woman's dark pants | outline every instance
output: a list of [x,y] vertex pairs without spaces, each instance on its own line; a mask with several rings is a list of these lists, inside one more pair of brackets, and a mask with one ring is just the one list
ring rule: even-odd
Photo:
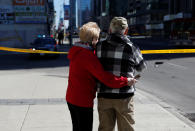
[[69,103],[66,104],[68,104],[68,108],[69,108],[72,120],[73,130],[74,131],[92,131],[93,123],[93,108],[88,108],[76,106]]

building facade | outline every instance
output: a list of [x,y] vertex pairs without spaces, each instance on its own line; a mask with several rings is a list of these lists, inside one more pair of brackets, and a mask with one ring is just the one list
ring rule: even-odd
[[70,0],[70,9],[71,7],[70,16],[71,16],[69,22],[70,20],[69,25],[69,29],[73,30],[72,31],[76,30],[84,24],[92,20],[92,14],[93,16],[92,8],[93,10],[92,5],[95,4],[91,1],[93,0]]
[[[123,0],[121,3],[121,0],[93,0],[92,8],[93,10],[93,20],[97,22],[103,31],[107,31],[109,27],[109,23],[111,19],[115,16],[121,16],[127,18],[129,26],[129,34],[132,35],[144,35],[156,37],[169,37],[171,30],[176,26],[171,22],[174,20],[180,19],[184,19],[188,18],[189,20],[188,21],[194,21],[195,17],[195,0]],[[195,25],[191,22],[192,27],[193,26]]]
[[[94,4],[96,2],[96,7],[94,13],[101,28],[106,31],[109,27],[109,23],[112,18],[116,16],[121,16],[127,18],[129,26],[129,31],[130,35],[153,35],[160,36],[164,34],[164,28],[163,19],[164,15],[168,13],[168,0],[123,0],[123,2],[120,1],[122,0],[99,0],[97,3],[97,0],[94,0]],[[97,11],[97,9],[100,9],[100,12]]]
[[0,46],[13,47],[28,47],[33,40],[39,35],[42,34],[46,35],[50,35],[50,29],[53,23],[53,13],[54,13],[53,9],[48,9],[54,7],[50,5],[54,2],[50,0],[38,0],[34,1],[26,0],[0,0]]
[[92,10],[91,14],[93,14],[91,16],[93,21],[99,22],[98,21],[98,16],[100,16],[101,10],[101,3],[100,5],[101,1],[102,0],[91,0],[91,6]]
[[[165,31],[165,37],[170,38],[173,31],[177,31],[182,30],[180,31],[187,30],[191,30],[193,27],[193,30],[195,30],[195,26],[194,28],[195,22],[195,1],[193,0],[169,0],[169,6],[168,15],[167,13],[164,17]],[[188,27],[191,28],[191,29],[188,29]],[[185,28],[184,26],[185,24]],[[178,22],[179,21],[181,22]],[[187,22],[184,22],[185,21]]]
[[91,18],[92,13],[91,0],[78,0],[77,4],[78,2],[78,27],[80,27],[84,24],[90,21],[92,17]]
[[48,15],[47,20],[48,28],[48,32],[50,35],[54,35],[55,34],[55,30],[56,26],[55,28],[56,22],[55,18],[56,20],[56,11],[54,9],[54,0],[48,0],[48,2],[47,7],[48,5],[47,9],[47,13]]
[[101,27],[102,31],[107,32],[108,30],[110,21],[113,17],[118,16],[127,17],[128,5],[128,0],[123,0],[121,3],[121,0],[93,0],[95,4],[94,5],[94,9],[93,11],[95,19],[94,19],[97,23],[98,21],[99,26]]
[[128,7],[128,16],[127,16],[130,27],[130,33],[133,35],[141,35],[158,36],[163,36],[164,32],[164,26],[163,22],[164,14],[165,16],[168,12],[168,0],[129,0]]
[[77,23],[78,25],[77,18],[78,20],[77,16],[78,18],[77,11],[78,11],[77,6],[77,0],[70,0],[70,17],[69,22],[70,20],[70,26],[71,26],[73,30],[79,27],[78,26]]

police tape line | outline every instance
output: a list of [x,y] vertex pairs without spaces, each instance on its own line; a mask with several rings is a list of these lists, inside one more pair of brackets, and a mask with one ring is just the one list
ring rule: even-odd
[[195,49],[166,49],[162,50],[142,50],[141,53],[144,54],[164,54],[179,53],[195,53]]
[[68,54],[68,52],[60,52],[52,51],[38,50],[28,49],[14,48],[4,47],[0,47],[0,50],[13,52],[28,53],[38,53],[53,54]]
[[[38,50],[28,49],[14,48],[4,47],[0,47],[0,50],[13,52],[28,53],[38,53],[53,54],[68,54],[68,52],[62,52],[52,51]],[[142,50],[141,53],[144,54],[163,54],[178,53],[195,53],[195,49],[166,49],[162,50]]]

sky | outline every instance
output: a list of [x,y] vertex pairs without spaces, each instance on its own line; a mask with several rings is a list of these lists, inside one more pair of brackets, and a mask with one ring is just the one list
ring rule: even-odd
[[[54,0],[54,6],[56,13],[56,23],[57,25],[55,26],[58,26],[60,14],[60,10],[61,11],[63,11],[63,4],[66,3],[64,4],[69,4],[69,0]],[[65,24],[66,28],[68,25],[67,21]],[[62,16],[63,16],[63,12],[62,12]]]

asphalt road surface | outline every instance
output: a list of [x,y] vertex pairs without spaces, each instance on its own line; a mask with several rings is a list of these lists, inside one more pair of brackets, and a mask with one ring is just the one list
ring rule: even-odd
[[[175,108],[181,113],[193,121],[195,121],[195,54],[157,54],[153,55],[144,55],[145,60],[146,58],[147,66],[147,70],[146,70],[142,73],[142,77],[139,84],[138,88],[151,94],[156,96],[160,99],[171,105]],[[136,40],[138,41],[135,41],[141,49],[162,49],[185,48],[195,48],[195,47],[176,47],[172,45],[166,41],[151,41],[153,40],[148,41],[140,40],[142,41]]]

